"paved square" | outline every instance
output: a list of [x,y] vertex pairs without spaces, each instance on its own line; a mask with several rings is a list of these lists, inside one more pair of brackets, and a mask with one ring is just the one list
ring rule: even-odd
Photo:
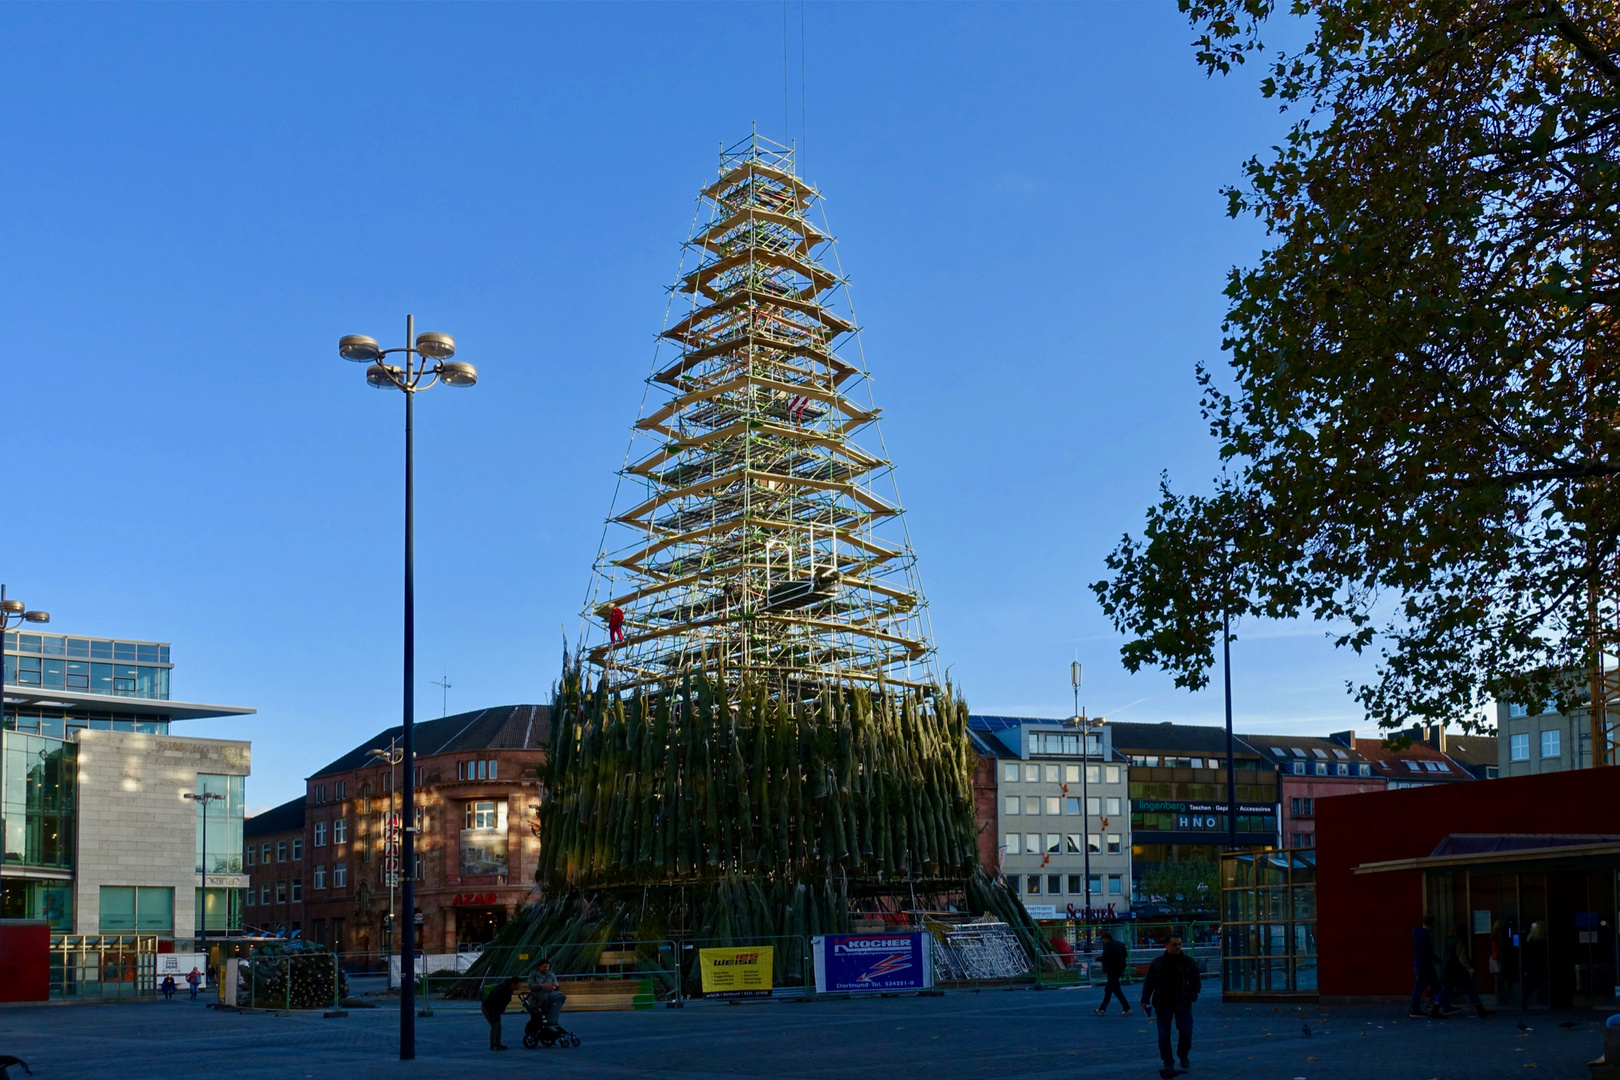
[[[1096,991],[1033,992],[1021,990],[868,1000],[764,1001],[733,1006],[707,1002],[635,1012],[565,1013],[563,1022],[583,1037],[581,1048],[526,1051],[519,1044],[522,1016],[513,1012],[505,1019],[506,1054],[487,1050],[487,1025],[469,1002],[436,1006],[436,1015],[418,1020],[418,1060],[397,1061],[397,1011],[385,1007],[328,1020],[317,1014],[236,1014],[185,1002],[0,1009],[0,1051],[27,1059],[41,1079],[82,1077],[174,1080],[177,1076],[230,1076],[232,1080],[427,1077],[483,1078],[530,1077],[808,1078],[816,1080],[969,1080],[973,1078],[1153,1078],[1158,1068],[1152,1025],[1139,1016],[1096,1018]],[[1529,1013],[1529,1034],[1519,1033],[1514,1010],[1488,1020],[1409,1021],[1395,1008],[1224,1006],[1212,998],[1196,1007],[1192,1080],[1200,1078],[1342,1080],[1477,1080],[1500,1077],[1585,1078],[1584,1063],[1601,1052],[1601,1012]]]

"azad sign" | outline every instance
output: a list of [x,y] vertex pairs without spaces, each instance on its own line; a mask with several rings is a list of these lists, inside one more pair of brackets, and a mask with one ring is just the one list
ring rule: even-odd
[[812,937],[817,992],[853,992],[922,990],[932,986],[931,936],[923,931],[874,935],[827,935]]
[[474,893],[459,893],[454,895],[453,906],[492,906],[497,904],[497,894],[490,892]]

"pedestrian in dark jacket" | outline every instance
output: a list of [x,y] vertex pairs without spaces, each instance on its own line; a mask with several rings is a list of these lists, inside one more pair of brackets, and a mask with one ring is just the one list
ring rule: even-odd
[[1114,939],[1109,931],[1103,930],[1100,935],[1103,943],[1100,958],[1100,964],[1106,978],[1105,993],[1101,1005],[1094,1011],[1099,1015],[1105,1015],[1110,1002],[1116,995],[1122,1007],[1122,1015],[1128,1015],[1132,1012],[1120,985],[1120,979],[1126,969],[1128,954],[1126,946],[1121,942]]
[[1182,951],[1182,939],[1177,935],[1168,939],[1164,953],[1150,962],[1141,995],[1141,1005],[1151,1016],[1156,1009],[1159,1050],[1164,1066],[1161,1076],[1167,1077],[1175,1075],[1175,1060],[1171,1057],[1170,1030],[1172,1020],[1178,1032],[1176,1054],[1183,1069],[1190,1068],[1189,1055],[1192,1043],[1192,1006],[1201,991],[1201,975],[1194,960]]
[[508,1049],[501,1041],[501,1031],[502,1017],[510,1003],[515,992],[522,982],[521,977],[515,976],[502,980],[490,989],[484,997],[480,1008],[490,1027],[490,1050],[501,1051]]
[[1469,940],[1463,922],[1459,920],[1447,940],[1442,977],[1447,986],[1461,988],[1481,1019],[1494,1014],[1483,1006],[1475,981],[1475,968],[1468,948]]
[[[1420,1018],[1425,1015],[1437,1019],[1443,1018],[1442,1010],[1446,1008],[1448,1003],[1443,983],[1439,976],[1438,961],[1433,935],[1436,919],[1431,913],[1422,917],[1420,925],[1412,931],[1414,983],[1410,1001],[1409,1017]],[[1430,1010],[1426,1015],[1420,1010],[1424,991],[1431,988],[1434,994]]]
[[165,1001],[172,1000],[173,996],[177,989],[177,985],[172,974],[166,975],[160,987],[162,993]]

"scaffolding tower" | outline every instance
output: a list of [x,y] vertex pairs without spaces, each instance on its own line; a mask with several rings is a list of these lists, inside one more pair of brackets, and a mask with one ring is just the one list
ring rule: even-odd
[[817,190],[796,174],[795,151],[755,135],[721,153],[718,179],[703,190],[683,259],[698,262],[673,285],[679,318],[662,332],[643,413],[635,424],[583,614],[582,656],[618,690],[668,682],[692,671],[718,672],[730,685],[761,684],[792,697],[812,697],[829,682],[901,685],[928,694],[938,682],[927,610],[860,350],[859,333]]

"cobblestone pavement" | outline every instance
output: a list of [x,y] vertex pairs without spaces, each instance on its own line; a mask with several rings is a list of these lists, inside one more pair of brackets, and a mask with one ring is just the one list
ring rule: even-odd
[[[26,1058],[40,1079],[78,1077],[168,1080],[180,1075],[229,1076],[232,1080],[430,1077],[528,1077],[541,1068],[548,1077],[805,1078],[848,1080],[968,1080],[972,1078],[1153,1078],[1159,1069],[1152,1026],[1139,1015],[1095,1017],[1095,992],[994,991],[923,998],[752,1002],[735,1006],[709,1002],[634,1012],[564,1013],[564,1023],[583,1037],[581,1048],[525,1051],[520,1044],[521,1015],[505,1018],[506,1053],[487,1050],[487,1026],[470,1003],[436,1007],[435,1016],[418,1019],[418,1058],[410,1064],[397,1061],[397,1009],[351,1010],[349,1016],[237,1014],[186,1001],[0,1009],[0,1053]],[[1196,1037],[1189,1080],[1207,1077],[1249,1080],[1479,1080],[1498,1077],[1585,1078],[1583,1063],[1599,1055],[1602,1012],[1505,1012],[1488,1020],[1409,1021],[1396,1007],[1284,1008],[1224,1005],[1208,1000],[1195,1009]],[[1532,1031],[1518,1031],[1520,1015]]]

